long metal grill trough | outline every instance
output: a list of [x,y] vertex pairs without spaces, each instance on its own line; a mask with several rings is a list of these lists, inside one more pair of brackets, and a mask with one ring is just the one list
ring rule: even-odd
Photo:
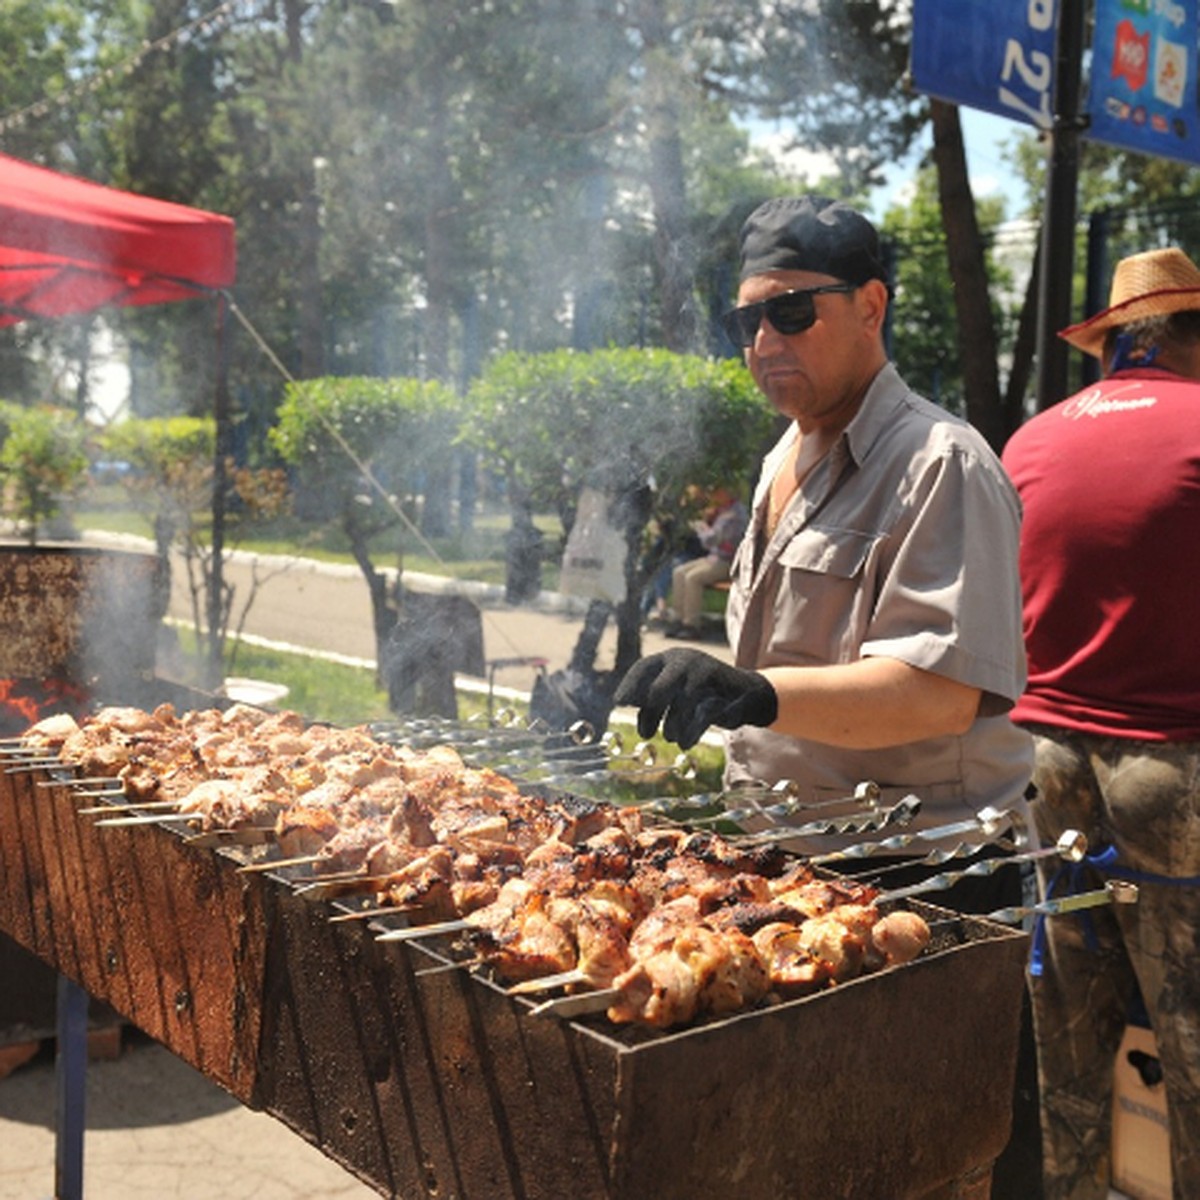
[[612,1025],[601,1015],[572,1019],[533,1017],[534,1004],[455,962],[443,942],[381,943],[384,920],[330,921],[349,904],[306,898],[286,869],[240,872],[252,851],[198,846],[178,819],[122,828],[97,827],[68,772],[10,761],[0,783],[0,930],[108,1004],[243,1102],[276,1116],[383,1195],[416,1199],[641,1200],[645,1197],[773,1196],[983,1200],[992,1163],[1008,1139],[1026,937],[1004,927],[912,902],[939,932],[920,959],[810,996],[667,1033]]

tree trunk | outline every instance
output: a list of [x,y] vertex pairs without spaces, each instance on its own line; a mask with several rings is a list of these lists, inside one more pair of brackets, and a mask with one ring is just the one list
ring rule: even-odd
[[[318,167],[310,155],[298,164],[297,194],[298,210],[298,251],[295,264],[296,302],[299,323],[298,336],[299,359],[297,377],[304,379],[319,378],[325,374],[324,333],[325,326],[319,260],[321,233]],[[303,20],[309,6],[306,0],[285,0],[285,22],[289,62],[300,65],[304,56]]]
[[641,7],[640,28],[645,46],[645,107],[650,166],[649,182],[655,217],[654,247],[660,306],[662,345],[678,354],[695,352],[696,318],[694,299],[694,253],[688,233],[686,190],[681,136],[679,126],[679,99],[671,78],[671,49],[661,0],[645,0]]
[[319,267],[321,202],[317,166],[310,161],[301,166],[299,219],[300,225],[296,276],[298,288],[297,306],[299,317],[299,362],[298,377],[304,379],[319,378],[326,373],[324,336],[325,324],[322,300],[322,287]]
[[1025,397],[1032,374],[1036,349],[1039,294],[1039,281],[1041,266],[1041,248],[1039,239],[1020,315],[1012,355],[1012,364],[1003,402],[1004,437],[1006,441],[1025,420]]
[[383,670],[387,643],[397,621],[397,611],[393,597],[389,591],[387,577],[374,566],[368,546],[368,538],[359,531],[354,520],[343,517],[342,526],[350,544],[351,552],[366,582],[371,601],[373,626],[376,649],[376,684],[382,687],[384,683]]
[[954,288],[957,323],[957,345],[963,373],[967,418],[998,452],[1006,437],[1001,401],[997,357],[997,338],[992,315],[983,246],[969,180],[958,107],[935,99],[930,102],[934,139],[933,149],[950,272]]
[[624,567],[625,595],[616,609],[617,629],[617,645],[613,675],[618,682],[641,655],[641,595],[644,582],[640,568],[640,550],[653,508],[652,492],[645,484],[633,487],[617,500],[613,510],[616,521],[624,536],[626,546]]
[[[457,210],[453,179],[448,166],[445,100],[439,81],[432,74],[427,76],[430,119],[426,149],[427,205],[424,216],[425,288],[427,304],[423,316],[423,352],[428,378],[451,384],[450,331],[452,327],[452,279],[453,263],[451,214]],[[451,532],[450,475],[447,466],[426,471],[420,527],[426,537],[445,537]]]

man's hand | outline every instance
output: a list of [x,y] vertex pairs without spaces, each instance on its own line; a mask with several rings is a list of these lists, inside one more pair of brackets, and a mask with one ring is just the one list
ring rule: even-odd
[[635,663],[617,689],[614,703],[639,707],[638,730],[642,738],[652,737],[662,719],[662,736],[685,749],[693,747],[710,724],[731,730],[744,725],[770,726],[778,714],[778,699],[772,684],[760,673],[733,667],[712,656],[690,648],[678,648],[648,656]]

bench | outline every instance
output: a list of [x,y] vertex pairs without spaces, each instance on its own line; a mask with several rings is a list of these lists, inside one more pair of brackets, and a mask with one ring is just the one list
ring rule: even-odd
[[730,581],[722,580],[705,586],[705,600],[702,615],[706,621],[723,622],[726,605],[731,586]]

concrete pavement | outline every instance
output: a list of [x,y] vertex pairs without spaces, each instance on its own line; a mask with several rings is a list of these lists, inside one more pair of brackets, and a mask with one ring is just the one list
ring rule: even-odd
[[[225,566],[226,581],[234,587],[235,626],[246,598],[253,596],[244,625],[244,634],[272,644],[373,667],[376,652],[369,592],[358,566],[327,563],[295,556],[252,554],[235,550]],[[505,602],[503,587],[406,571],[403,583],[414,591],[467,594],[481,608],[485,658],[489,661],[526,657],[546,658],[551,671],[567,666],[581,630],[588,602],[546,590],[534,600],[515,607]],[[175,564],[169,616],[182,622],[193,619],[182,563]],[[496,671],[495,684],[528,694],[536,675],[532,668],[515,666]],[[147,552],[152,548],[146,539],[90,534],[87,542]],[[601,641],[596,664],[600,670],[612,666],[616,649],[616,622],[610,621]],[[732,659],[719,622],[712,622],[712,635],[702,643],[704,649],[728,660]],[[643,631],[643,653],[649,653],[683,643],[666,640],[659,631]]]
[[[86,1088],[83,1196],[88,1200],[366,1200],[378,1194],[271,1116],[249,1110],[167,1050],[129,1028],[119,1058],[90,1063]],[[45,1051],[34,1060],[0,1081],[0,1200],[44,1200],[55,1195],[55,1092],[53,1056]]]

